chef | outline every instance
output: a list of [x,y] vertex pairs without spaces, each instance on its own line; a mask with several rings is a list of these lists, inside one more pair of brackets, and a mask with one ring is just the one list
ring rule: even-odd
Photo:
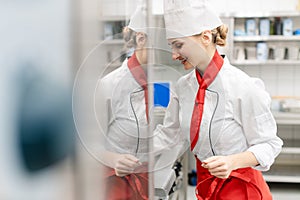
[[172,58],[181,62],[184,68],[192,71],[178,80],[176,87],[179,111],[180,127],[190,142],[190,149],[195,156],[197,167],[197,180],[196,195],[199,200],[211,200],[234,199],[245,200],[272,199],[269,188],[260,172],[268,170],[280,152],[283,142],[277,135],[276,123],[270,109],[271,98],[264,88],[263,82],[259,79],[250,77],[242,71],[231,65],[226,55],[221,55],[216,46],[225,47],[228,28],[222,22],[207,0],[164,0],[164,16],[167,39],[172,49]]

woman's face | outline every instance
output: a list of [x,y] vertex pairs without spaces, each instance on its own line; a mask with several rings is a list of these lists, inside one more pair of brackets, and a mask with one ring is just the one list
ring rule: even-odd
[[137,43],[136,49],[136,53],[138,57],[140,64],[147,64],[147,35],[145,33],[141,32],[137,32],[136,35],[136,45]]
[[199,36],[192,36],[180,38],[169,39],[168,42],[171,46],[172,50],[172,59],[175,60],[179,60],[184,65],[184,69],[188,70],[195,67],[200,67],[206,63],[207,61],[207,57],[208,57],[205,49],[204,46],[201,41],[201,35],[197,35]]

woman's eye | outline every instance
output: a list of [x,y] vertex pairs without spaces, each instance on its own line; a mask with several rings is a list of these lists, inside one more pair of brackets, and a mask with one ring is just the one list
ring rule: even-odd
[[181,42],[180,44],[175,44],[175,48],[180,49],[182,46]]

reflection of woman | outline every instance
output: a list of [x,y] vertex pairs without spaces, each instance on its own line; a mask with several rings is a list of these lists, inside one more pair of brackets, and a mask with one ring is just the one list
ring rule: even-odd
[[107,167],[105,171],[105,187],[106,194],[105,199],[113,200],[114,199],[134,199],[138,200],[143,199],[148,199],[148,184],[147,165],[148,139],[147,141],[148,111],[147,102],[148,98],[147,77],[143,67],[147,62],[147,53],[146,46],[147,38],[146,34],[139,29],[143,26],[142,21],[145,16],[141,7],[139,8],[130,20],[129,26],[124,28],[123,32],[125,41],[129,47],[134,47],[135,50],[131,57],[125,60],[121,67],[110,73],[100,80],[97,95],[96,105],[98,118],[103,132],[106,136],[104,141],[105,149],[102,153],[102,160]]
[[196,157],[197,165],[197,183],[196,194],[198,199],[220,200],[225,199],[254,199],[272,199],[269,189],[259,170],[268,170],[281,150],[282,142],[276,135],[276,123],[270,111],[270,97],[264,89],[261,81],[250,77],[230,64],[226,56],[220,56],[215,46],[224,46],[226,42],[227,29],[205,0],[165,0],[165,11],[164,15],[168,41],[172,47],[172,58],[182,62],[185,69],[196,68],[178,81],[178,99],[181,116],[181,125],[190,136],[190,146]]

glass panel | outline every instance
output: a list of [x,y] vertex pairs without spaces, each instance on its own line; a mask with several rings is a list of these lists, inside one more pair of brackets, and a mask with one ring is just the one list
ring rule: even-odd
[[[97,45],[92,47],[81,55],[83,61],[77,73],[75,88],[76,103],[80,105],[75,111],[76,124],[80,140],[86,151],[89,155],[79,160],[84,162],[81,172],[86,179],[80,183],[84,188],[84,195],[86,199],[93,194],[100,199],[152,199],[159,198],[164,199],[179,193],[187,182],[183,172],[185,166],[182,154],[187,149],[183,144],[177,145],[180,135],[178,127],[171,131],[167,128],[168,124],[163,124],[163,119],[175,117],[174,122],[178,124],[178,105],[173,106],[172,112],[166,117],[166,109],[171,102],[176,103],[173,98],[175,94],[175,83],[184,72],[178,64],[172,60],[172,54],[166,40],[162,11],[162,7],[154,7],[154,2],[143,0],[130,1],[103,0],[99,2],[99,11],[97,20]],[[180,199],[184,199],[185,192],[181,192]],[[164,2],[162,1],[155,1],[156,4]],[[83,21],[82,27],[87,26]]]
[[[100,131],[102,135],[102,142],[99,154],[99,160],[103,165],[103,199],[149,199],[150,193],[149,180],[151,175],[149,173],[149,121],[150,121],[148,101],[149,91],[148,87],[147,74],[148,61],[147,59],[149,40],[149,36],[147,33],[147,6],[145,1],[138,1],[135,3],[127,1],[103,1],[102,17],[103,33],[101,45],[99,47],[106,56],[103,72],[99,77],[95,93],[95,108],[96,116]],[[106,7],[115,8],[108,12]]]

